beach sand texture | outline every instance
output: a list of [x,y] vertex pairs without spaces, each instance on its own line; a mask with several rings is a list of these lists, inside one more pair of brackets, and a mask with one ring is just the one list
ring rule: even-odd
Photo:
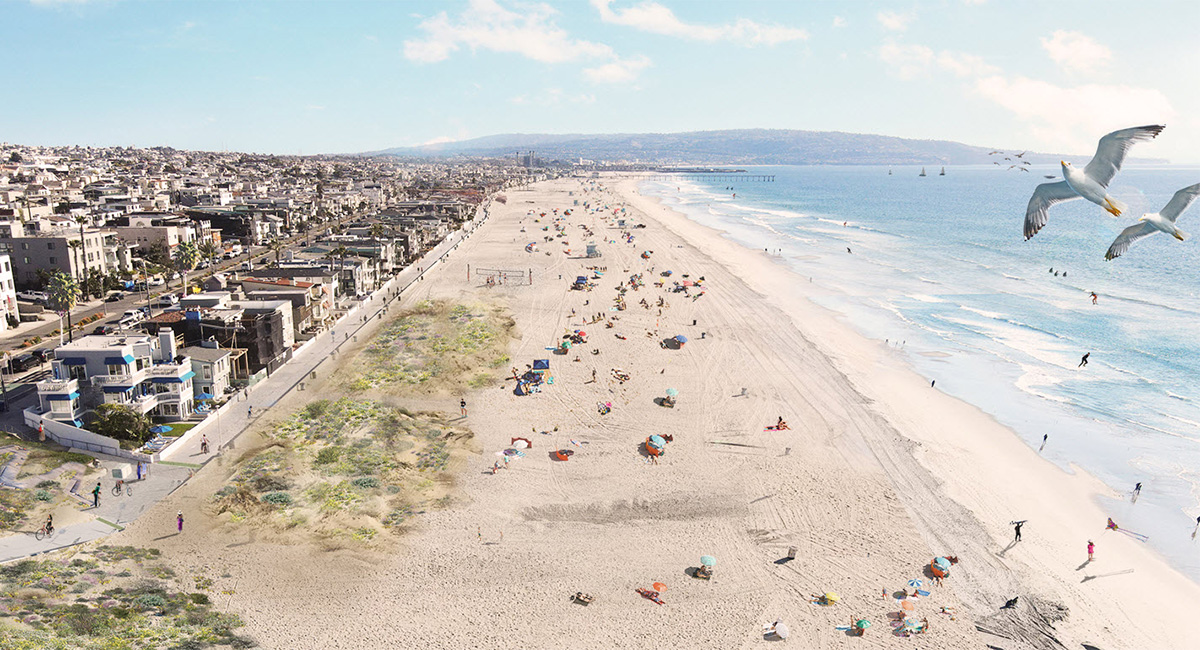
[[[454,507],[427,513],[390,553],[321,550],[257,539],[251,531],[204,524],[203,504],[220,483],[226,460],[206,470],[109,543],[158,547],[178,573],[228,574],[234,590],[215,602],[247,620],[246,633],[268,648],[428,647],[433,648],[726,648],[765,645],[762,625],[781,619],[802,647],[1039,648],[1192,648],[1196,641],[1187,624],[1200,603],[1200,589],[1134,540],[1103,531],[1106,516],[1091,497],[1109,490],[1086,475],[1061,473],[985,414],[928,386],[885,345],[859,337],[845,323],[804,299],[808,283],[777,264],[637,194],[633,181],[604,178],[605,194],[584,193],[577,178],[507,192],[507,205],[492,203],[490,219],[444,263],[406,293],[405,305],[426,298],[507,306],[517,324],[512,366],[550,357],[555,382],[536,395],[517,397],[510,382],[468,395],[470,426],[482,451],[461,470]],[[915,599],[914,616],[930,620],[930,632],[908,639],[896,637],[887,618],[900,609],[891,596],[918,577],[932,595]],[[573,209],[566,231],[573,256],[589,241],[600,243],[601,259],[570,259],[527,210]],[[620,231],[582,208],[583,201],[626,205],[629,223],[645,223],[632,245],[620,242]],[[705,278],[705,294],[696,301],[651,286],[666,269]],[[532,270],[534,284],[485,287],[477,274],[466,280],[467,266]],[[508,470],[491,475],[495,454],[515,436],[530,436],[534,446]],[[937,554],[962,559],[943,586],[934,586],[923,570]],[[562,357],[545,350],[573,328],[587,330],[590,341]],[[675,436],[658,465],[647,462],[640,445],[651,433]],[[627,293],[628,311],[609,312],[617,285],[642,271],[646,287]],[[591,264],[608,267],[591,292],[568,291],[569,282]],[[320,391],[294,394],[263,420],[280,419]],[[718,558],[712,582],[689,577],[703,554]],[[661,607],[634,592],[655,582],[667,584]],[[861,639],[837,628],[864,617],[873,625]],[[582,323],[595,312],[620,316],[613,329]],[[809,595],[833,591],[842,597],[833,607],[811,604]],[[669,387],[679,389],[677,408],[663,408],[654,401]],[[1023,542],[1010,547],[1012,519],[1027,519]],[[190,523],[184,535],[167,537],[181,508]],[[690,340],[682,349],[663,349],[660,340],[680,333]],[[1097,562],[1085,566],[1087,539],[1097,541]],[[457,396],[446,395],[436,407],[457,414]],[[568,463],[551,460],[557,447],[576,450]],[[587,607],[569,602],[578,590],[595,596]],[[981,626],[1018,636],[1007,640],[976,631]],[[1022,600],[1014,612],[996,612],[1013,595]],[[662,315],[637,303],[667,300]],[[764,431],[782,415],[792,429]],[[1070,613],[1049,627],[1058,602]],[[616,381],[612,368],[628,371],[629,381]],[[613,410],[602,416],[595,405],[606,400]],[[780,562],[794,545],[796,560]]]

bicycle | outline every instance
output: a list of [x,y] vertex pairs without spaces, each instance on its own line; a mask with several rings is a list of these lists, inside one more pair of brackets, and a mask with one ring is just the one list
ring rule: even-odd
[[132,486],[122,480],[118,480],[112,489],[113,496],[120,496],[123,490],[127,496],[132,496]]
[[47,537],[52,536],[54,530],[53,527],[49,527],[44,523],[43,526],[35,532],[35,538],[40,541]]

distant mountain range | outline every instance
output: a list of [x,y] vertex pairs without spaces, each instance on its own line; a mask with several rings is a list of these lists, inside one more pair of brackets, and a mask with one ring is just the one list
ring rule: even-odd
[[[402,147],[373,152],[367,155],[392,155],[406,157],[504,157],[532,151],[543,161],[576,161],[581,158],[598,161],[637,161],[660,164],[751,165],[782,164],[798,165],[889,164],[954,165],[999,162],[1019,151],[988,156],[992,149],[949,141],[908,139],[888,136],[834,132],[762,129],[742,129],[675,133],[613,134],[504,134],[416,147]],[[1029,152],[1023,159],[1036,163],[1057,163],[1063,155]],[[1139,162],[1165,162],[1140,158]],[[1075,155],[1071,159],[1080,160],[1084,155]]]

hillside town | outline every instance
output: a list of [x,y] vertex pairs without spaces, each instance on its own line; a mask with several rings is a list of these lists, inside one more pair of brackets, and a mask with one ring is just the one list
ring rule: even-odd
[[23,424],[64,445],[150,463],[179,436],[168,435],[202,423],[233,396],[277,372],[303,344],[326,332],[363,301],[465,224],[485,213],[487,202],[498,190],[537,179],[530,170],[511,161],[409,162],[386,156],[281,156],[152,148],[30,147],[0,144],[0,346],[4,351],[0,404],[6,413],[21,409]]

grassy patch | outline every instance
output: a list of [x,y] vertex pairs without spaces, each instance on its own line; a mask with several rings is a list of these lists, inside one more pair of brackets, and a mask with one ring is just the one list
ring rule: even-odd
[[133,563],[158,557],[157,549],[102,546],[72,559],[25,560],[0,567],[0,619],[10,619],[0,623],[0,648],[29,650],[40,648],[93,650],[160,648],[253,647],[256,643],[233,632],[243,624],[237,617],[215,611],[206,595],[173,590],[159,579],[137,576],[140,572],[168,579],[175,575],[168,567],[130,568]]
[[20,444],[28,449],[28,457],[18,473],[18,478],[40,475],[57,468],[66,463],[74,462],[87,466],[94,458],[85,454],[70,451],[65,447],[48,441],[44,443],[24,441]]

